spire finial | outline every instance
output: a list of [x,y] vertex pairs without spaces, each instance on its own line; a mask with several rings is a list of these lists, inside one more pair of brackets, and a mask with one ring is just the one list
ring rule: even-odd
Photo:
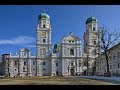
[[73,35],[73,32],[70,32],[70,35]]

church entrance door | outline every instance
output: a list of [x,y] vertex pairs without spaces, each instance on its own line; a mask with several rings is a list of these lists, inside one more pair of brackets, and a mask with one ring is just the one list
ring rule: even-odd
[[58,76],[58,71],[56,71],[56,76]]
[[71,68],[70,71],[70,75],[73,76],[74,76],[74,68]]

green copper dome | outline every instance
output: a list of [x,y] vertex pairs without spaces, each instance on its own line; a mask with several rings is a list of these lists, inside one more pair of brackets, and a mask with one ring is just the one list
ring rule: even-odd
[[38,17],[39,19],[44,18],[50,19],[49,15],[48,15],[45,13],[41,13]]
[[86,21],[86,24],[90,23],[94,21],[97,22],[97,19],[94,17],[93,16],[89,17]]

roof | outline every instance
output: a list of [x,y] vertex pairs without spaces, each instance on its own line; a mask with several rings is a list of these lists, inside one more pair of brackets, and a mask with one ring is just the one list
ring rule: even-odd
[[38,19],[45,18],[50,19],[50,16],[49,15],[45,13],[41,13],[38,17]]
[[[120,46],[120,43],[117,44],[112,47],[107,50],[110,51]],[[103,51],[101,55],[104,55],[104,53]]]
[[97,22],[97,19],[94,17],[93,16],[89,17],[86,21],[86,25],[89,23],[94,22],[92,21]]

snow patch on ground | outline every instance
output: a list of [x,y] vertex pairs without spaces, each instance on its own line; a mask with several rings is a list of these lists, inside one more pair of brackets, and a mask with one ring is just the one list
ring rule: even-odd
[[97,76],[78,76],[76,77],[84,78],[95,79],[100,80],[111,81],[115,81],[120,82],[120,77],[109,77]]

